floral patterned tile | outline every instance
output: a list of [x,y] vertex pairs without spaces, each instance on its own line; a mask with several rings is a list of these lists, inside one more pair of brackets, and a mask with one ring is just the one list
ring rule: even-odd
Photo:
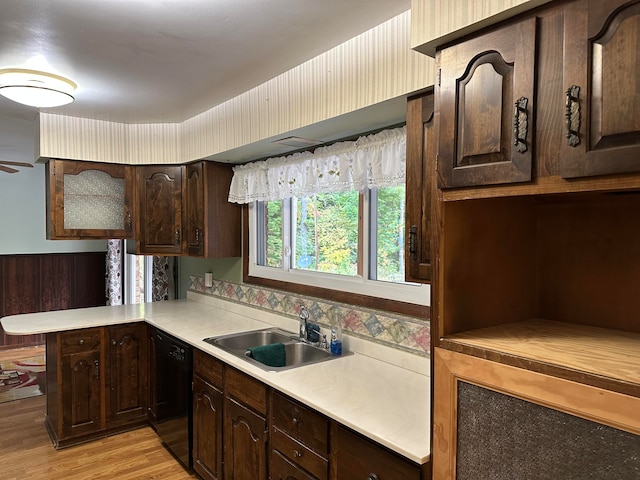
[[297,318],[301,305],[305,305],[313,321],[327,328],[339,324],[344,334],[358,337],[423,356],[429,356],[430,348],[430,331],[429,322],[422,319],[369,309],[292,294],[272,289],[226,281],[214,280],[213,287],[204,287],[204,278],[199,276],[190,276],[190,291],[208,295]]

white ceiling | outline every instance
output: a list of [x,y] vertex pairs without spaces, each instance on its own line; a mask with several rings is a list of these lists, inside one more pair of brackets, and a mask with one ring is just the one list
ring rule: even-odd
[[[73,104],[46,111],[65,115],[129,123],[180,122],[240,94],[409,9],[411,0],[3,0],[0,22],[0,68],[15,67],[44,69],[69,77],[78,84]],[[20,106],[0,96],[0,117],[35,118],[35,108]]]

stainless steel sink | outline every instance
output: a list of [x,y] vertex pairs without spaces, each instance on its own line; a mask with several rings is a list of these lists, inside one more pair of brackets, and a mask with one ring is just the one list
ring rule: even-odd
[[[244,332],[216,337],[205,338],[204,341],[220,348],[232,354],[265,370],[272,371],[279,371],[316,363],[341,357],[331,355],[330,351],[311,344],[300,342],[296,334],[276,328],[271,328],[263,330]],[[278,367],[266,365],[247,355],[247,349],[268,344],[279,343],[285,344],[286,362],[284,366]],[[343,352],[342,356],[349,355],[349,352]]]
[[213,344],[225,349],[242,351],[244,353],[247,349],[258,346],[267,345],[275,343],[285,343],[290,342],[296,339],[295,334],[275,328],[271,328],[263,330],[244,332],[205,339],[206,342]]

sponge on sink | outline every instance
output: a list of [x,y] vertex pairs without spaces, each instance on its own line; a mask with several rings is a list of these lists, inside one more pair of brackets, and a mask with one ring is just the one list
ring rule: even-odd
[[250,348],[247,351],[248,356],[263,364],[274,367],[284,367],[286,364],[286,353],[284,343],[275,343],[273,344],[263,345]]

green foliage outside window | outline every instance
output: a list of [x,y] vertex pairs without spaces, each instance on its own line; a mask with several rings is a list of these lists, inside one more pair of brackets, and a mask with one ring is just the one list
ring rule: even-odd
[[[301,199],[295,199],[295,248],[292,268],[351,276],[357,275],[358,271],[359,230],[360,214],[360,194],[356,190],[341,193],[319,194]],[[405,187],[401,186],[377,189],[377,208],[373,220],[377,222],[375,248],[371,260],[377,262],[377,280],[400,282],[404,281],[404,239]],[[265,204],[264,220],[265,242],[265,266],[282,268],[284,255],[283,246],[283,201],[270,201]]]

